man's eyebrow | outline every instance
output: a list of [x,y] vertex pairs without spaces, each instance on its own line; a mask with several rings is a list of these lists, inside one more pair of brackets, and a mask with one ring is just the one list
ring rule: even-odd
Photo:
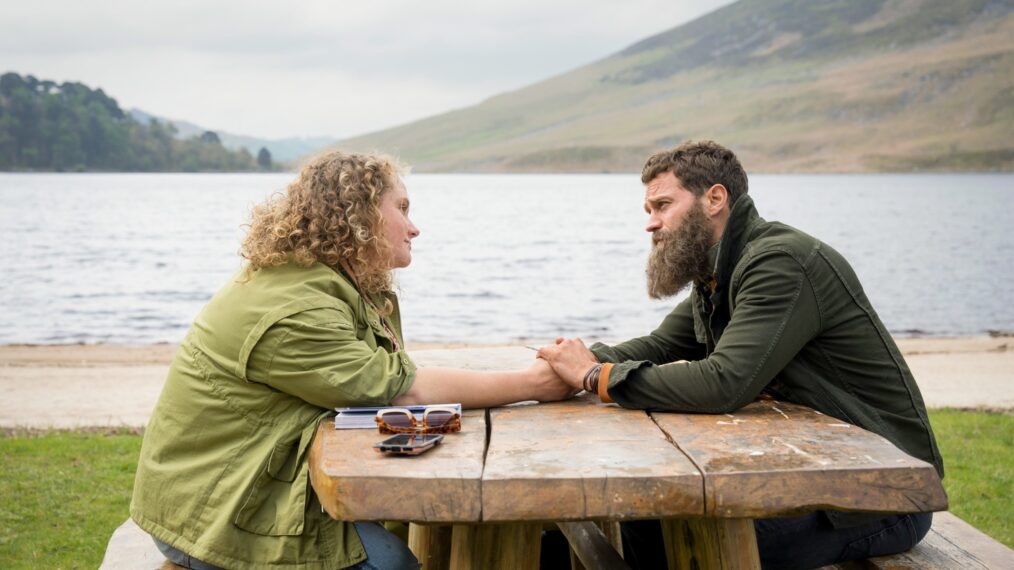
[[647,197],[645,199],[644,205],[646,212],[649,208],[649,206],[665,201],[671,201],[671,197],[664,195],[661,196]]

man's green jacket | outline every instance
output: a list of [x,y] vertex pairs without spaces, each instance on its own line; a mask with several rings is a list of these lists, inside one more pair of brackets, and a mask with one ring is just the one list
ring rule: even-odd
[[[764,391],[779,399],[800,403],[883,436],[905,452],[933,464],[942,477],[943,465],[919,390],[900,351],[875,312],[852,268],[838,252],[811,236],[783,224],[764,221],[758,214],[749,195],[736,201],[720,241],[713,252],[715,288],[696,282],[689,298],[679,304],[651,334],[611,347],[597,343],[591,350],[600,361],[616,363],[609,374],[608,395],[623,407],[664,411],[727,413],[746,405]],[[845,517],[832,515],[832,521],[845,521]]]
[[[346,278],[323,264],[301,267],[293,264],[255,271],[248,281],[240,274],[216,294],[198,316],[171,365],[165,386],[147,427],[138,465],[130,512],[137,524],[151,535],[204,562],[227,568],[273,569],[339,569],[361,562],[367,556],[352,523],[335,521],[323,513],[308,480],[307,452],[320,420],[336,406],[385,405],[411,388],[416,369],[404,351],[394,351],[379,316]],[[402,346],[397,304],[389,321]]]

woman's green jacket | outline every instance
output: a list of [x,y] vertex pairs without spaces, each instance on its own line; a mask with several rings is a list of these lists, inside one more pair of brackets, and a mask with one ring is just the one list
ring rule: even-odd
[[[202,310],[176,354],[165,385],[144,435],[130,511],[138,525],[155,537],[203,561],[227,568],[304,568],[337,569],[365,560],[364,549],[351,523],[335,521],[324,514],[309,484],[306,455],[319,421],[337,406],[385,405],[411,388],[416,368],[403,349],[395,353],[379,316],[343,275],[319,263],[307,268],[291,264],[255,271],[248,280],[238,273]],[[395,308],[387,320],[403,348],[397,301],[389,296]]]

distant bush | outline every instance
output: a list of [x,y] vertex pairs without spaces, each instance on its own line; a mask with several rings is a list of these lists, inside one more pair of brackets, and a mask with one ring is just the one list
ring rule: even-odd
[[62,84],[7,72],[0,77],[0,170],[94,171],[246,171],[259,169],[256,159],[246,150],[231,151],[223,147],[216,133],[210,132],[183,140],[174,139],[175,127],[152,120],[146,125],[137,121],[121,109],[115,100],[99,89],[94,90],[80,83],[68,82]]

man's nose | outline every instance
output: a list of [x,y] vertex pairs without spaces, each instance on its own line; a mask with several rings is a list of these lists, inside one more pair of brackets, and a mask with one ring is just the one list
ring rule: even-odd
[[415,224],[410,221],[409,234],[411,238],[415,238],[416,237],[421,233],[419,229],[415,226]]
[[648,232],[653,232],[657,230],[662,228],[661,220],[655,215],[650,215],[645,230]]

